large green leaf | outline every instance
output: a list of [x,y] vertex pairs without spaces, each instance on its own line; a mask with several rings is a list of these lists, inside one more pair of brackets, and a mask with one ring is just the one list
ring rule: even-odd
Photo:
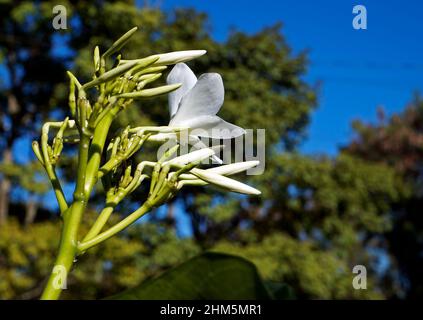
[[[247,260],[236,256],[220,253],[212,252],[208,252],[195,257],[155,279],[147,280],[139,286],[128,290],[110,298],[113,299],[152,299],[175,300],[179,299],[183,300],[206,299],[270,299],[274,298],[271,289],[266,286],[260,277],[255,266]],[[280,298],[279,293],[276,297]]]

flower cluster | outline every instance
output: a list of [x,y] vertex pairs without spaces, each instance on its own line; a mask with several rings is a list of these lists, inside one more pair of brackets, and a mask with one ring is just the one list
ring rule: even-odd
[[[35,140],[32,145],[35,154],[45,169],[54,189],[63,220],[62,238],[56,263],[68,272],[77,256],[122,231],[152,209],[166,203],[184,186],[200,186],[211,184],[228,191],[257,196],[260,191],[228,177],[258,165],[258,160],[218,166],[205,169],[200,168],[203,161],[211,158],[220,163],[217,153],[220,147],[208,148],[201,142],[200,137],[228,139],[244,134],[244,129],[227,122],[216,115],[224,102],[224,89],[221,75],[210,72],[197,78],[184,62],[197,58],[205,54],[204,50],[181,51],[154,55],[142,59],[124,60],[118,53],[137,29],[135,28],[126,33],[101,55],[98,46],[94,50],[94,75],[92,80],[82,85],[72,72],[68,72],[70,80],[69,101],[70,117],[58,122],[48,122],[43,125],[40,143]],[[134,100],[151,98],[169,93],[170,123],[166,126],[156,126],[127,127],[110,139],[109,132],[112,122],[121,111],[129,107]],[[56,171],[60,161],[60,156],[66,142],[78,144],[78,163],[73,201],[68,204]],[[82,216],[88,205],[94,187],[98,181],[102,182],[105,193],[105,206],[87,234],[80,240],[78,231]],[[107,222],[118,204],[144,183],[149,183],[148,195],[139,208],[111,227],[104,230]],[[169,149],[156,162],[142,161],[135,166],[130,165],[144,144],[155,141],[174,141],[176,145]],[[54,286],[55,281],[53,272],[42,297],[50,299],[59,297],[60,289]],[[168,76],[166,86],[150,87],[168,66],[175,64]],[[177,156],[179,145],[184,143],[195,144],[198,150]],[[189,138],[187,142],[179,140],[181,131],[187,131]],[[107,71],[106,61],[114,57],[113,67]]]

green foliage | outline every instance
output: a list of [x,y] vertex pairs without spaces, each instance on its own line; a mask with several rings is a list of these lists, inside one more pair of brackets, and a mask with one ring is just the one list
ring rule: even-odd
[[[406,193],[406,186],[400,190],[401,181],[394,171],[387,166],[372,164],[345,154],[341,154],[335,159],[323,158],[319,159],[293,154],[286,154],[273,158],[263,176],[257,177],[261,182],[272,181],[272,183],[265,185],[265,198],[275,197],[275,195],[290,199],[284,203],[275,203],[268,211],[271,216],[273,211],[285,210],[286,219],[292,217],[291,229],[298,232],[320,227],[323,232],[335,236],[340,240],[339,236],[350,230],[354,232],[361,228],[379,233],[390,228],[389,221],[384,216],[390,205]],[[343,221],[348,221],[348,225],[344,225]]]
[[[423,267],[423,258],[421,254],[423,247],[423,217],[421,213],[423,204],[422,188],[423,182],[422,178],[423,152],[422,144],[423,138],[423,100],[418,94],[404,111],[387,118],[382,110],[379,111],[379,122],[375,124],[368,124],[358,121],[354,124],[356,135],[353,141],[345,148],[345,152],[378,165],[390,166],[398,172],[408,189],[406,196],[399,198],[391,208],[389,218],[392,222],[393,228],[384,235],[385,242],[383,247],[388,249],[394,271],[385,276],[387,283],[393,283],[398,289],[390,293],[394,297],[420,298],[423,294],[423,275],[421,271]],[[403,281],[397,284],[398,275]],[[397,189],[401,189],[401,185],[397,184]]]
[[377,291],[373,282],[368,284],[368,290],[354,290],[351,284],[352,280],[351,267],[347,259],[343,259],[333,250],[322,250],[312,240],[300,241],[281,233],[273,233],[260,241],[250,241],[244,245],[236,242],[222,241],[212,250],[240,255],[253,262],[258,268],[265,280],[286,283],[294,288],[296,298],[329,299],[377,299],[382,297]]
[[[266,162],[266,170],[264,174],[255,178],[256,184],[263,192],[263,203],[251,201],[219,198],[215,205],[206,205],[211,200],[209,195],[196,196],[196,200],[208,226],[206,242],[208,246],[223,252],[236,253],[254,262],[266,279],[288,283],[294,287],[297,296],[311,298],[380,298],[378,276],[375,268],[376,258],[370,254],[372,248],[380,247],[376,239],[392,229],[392,221],[388,215],[390,208],[398,201],[408,195],[409,189],[394,170],[386,165],[369,163],[347,154],[340,154],[336,159],[308,157],[293,153],[274,156]],[[352,277],[351,269],[357,264],[366,265],[368,269],[369,285],[366,292],[354,290],[351,285]],[[226,242],[219,239],[231,239]]]
[[46,274],[53,257],[53,249],[58,243],[59,228],[57,224],[49,222],[33,225],[29,228],[25,229],[14,220],[10,220],[6,226],[2,228],[2,235],[0,241],[0,296],[4,299],[16,298],[21,294],[25,295],[31,289],[36,287]]
[[47,192],[49,188],[46,180],[43,176],[42,169],[38,161],[33,161],[23,165],[15,163],[0,163],[0,173],[4,176],[8,177],[14,184],[18,185],[31,193],[39,194],[43,194]]
[[[144,280],[161,273],[174,265],[181,263],[200,252],[198,247],[191,239],[178,239],[175,233],[162,225],[145,223],[135,226],[122,236],[112,238],[102,246],[95,248],[89,254],[78,257],[78,267],[72,272],[68,281],[68,288],[62,296],[66,299],[88,299],[103,298],[119,292],[128,287],[132,287]],[[5,299],[15,298],[26,299],[34,299],[39,297],[55,255],[60,237],[60,230],[61,224],[58,220],[35,223],[25,227],[21,226],[17,221],[11,219],[2,229],[0,240],[0,298]],[[93,222],[96,214],[92,212],[87,216],[87,222]],[[118,217],[114,217],[110,223],[116,223]],[[86,226],[80,233],[87,233]]]
[[268,290],[260,278],[255,267],[248,261],[238,257],[219,253],[204,253],[165,273],[156,279],[152,279],[143,283],[139,286],[128,290],[110,298],[113,299],[136,300],[154,299],[163,300],[186,300],[209,299],[272,299],[272,294]]

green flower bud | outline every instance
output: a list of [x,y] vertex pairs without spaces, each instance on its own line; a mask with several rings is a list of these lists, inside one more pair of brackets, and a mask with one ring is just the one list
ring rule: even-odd
[[96,74],[100,69],[100,55],[99,48],[97,45],[94,50],[94,67]]
[[40,163],[44,166],[44,162],[39,145],[40,144],[36,141],[33,141],[32,143],[32,147],[33,151]]
[[149,89],[145,89],[140,91],[134,92],[124,93],[116,96],[116,98],[135,99],[140,99],[149,98],[157,96],[171,92],[179,88],[182,84],[178,83],[178,84],[167,85],[155,88]]
[[162,74],[160,73],[156,74],[147,75],[150,77],[148,77],[144,80],[140,81],[137,85],[137,90],[141,90],[143,88],[148,84],[155,81],[156,80],[160,78]]
[[156,57],[148,57],[148,58],[136,60],[120,65],[117,67],[106,72],[99,77],[83,85],[83,88],[87,89],[109,81],[114,79],[124,74],[128,71],[134,67],[141,68],[147,67],[159,59]]
[[152,66],[154,67],[150,67],[143,69],[140,71],[134,74],[134,77],[137,78],[142,75],[153,73],[158,73],[163,71],[167,69],[167,66]]
[[131,29],[123,35],[117,40],[113,43],[111,47],[101,56],[104,58],[105,58],[120,50],[129,40],[132,35],[136,32],[138,28],[136,27],[135,27]]

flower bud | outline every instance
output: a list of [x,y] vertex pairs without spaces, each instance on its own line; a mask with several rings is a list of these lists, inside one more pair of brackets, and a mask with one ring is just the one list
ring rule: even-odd
[[33,141],[32,144],[32,148],[34,153],[41,164],[44,165],[44,162],[39,145],[40,144],[36,141]]
[[162,65],[166,65],[175,64],[195,59],[203,55],[208,51],[205,50],[189,50],[185,51],[178,51],[167,53],[154,55],[155,57],[159,57],[159,58],[154,64],[155,66]]
[[199,170],[193,169],[191,172],[199,178],[211,184],[213,184],[227,190],[244,194],[251,195],[258,195],[262,193],[254,188],[235,180],[228,178],[224,176],[203,170]]
[[162,163],[172,156],[178,150],[180,146],[178,144],[167,150],[159,160],[158,163]]
[[114,79],[122,75],[131,69],[136,66],[138,68],[146,67],[152,64],[159,59],[156,57],[148,57],[146,58],[137,60],[133,60],[127,63],[118,66],[106,72],[99,77],[87,83],[82,86],[86,89]]
[[247,170],[256,166],[261,162],[258,161],[244,161],[246,162],[231,163],[233,164],[224,165],[208,169],[206,171],[222,175],[231,175],[239,173]]
[[149,98],[164,94],[166,94],[175,90],[179,88],[181,85],[179,82],[178,84],[168,85],[150,89],[145,89],[140,91],[124,93],[117,95],[116,98],[137,99]]
[[[181,62],[185,62],[199,57],[203,55],[208,51],[204,50],[187,50],[185,51],[178,51],[161,54],[159,54],[153,55],[148,58],[150,58],[154,57],[158,59],[154,64],[154,66],[162,66],[180,63]],[[125,64],[138,60],[121,60],[121,63]]]
[[137,73],[133,74],[135,75],[133,76],[136,77],[136,78],[142,75],[145,75],[155,73],[159,73],[167,69],[167,66],[154,66],[152,67],[144,68],[140,71],[136,72],[136,70],[132,71]]
[[189,163],[194,162],[200,162],[205,159],[215,154],[217,148],[221,149],[221,145],[217,147],[209,148],[205,148],[188,153],[175,158],[168,161],[164,163],[164,165],[168,165],[183,166]]
[[112,44],[112,45],[103,55],[104,58],[111,55],[116,52],[120,50],[128,41],[132,35],[136,32],[138,28],[136,27],[134,27],[123,35],[117,40]]
[[100,69],[100,55],[99,48],[97,45],[94,50],[94,56],[93,54],[94,62],[94,66],[95,72],[98,72]]
[[[227,175],[231,175],[239,173],[247,170],[256,166],[261,162],[258,161],[245,161],[247,162],[242,162],[225,165],[220,166],[204,170],[202,171],[205,171],[217,174],[226,176]],[[182,174],[179,179],[190,180],[194,180],[198,178],[194,175],[190,174]]]
[[[160,78],[162,74],[160,73],[156,73],[158,74],[150,74],[142,76],[141,76],[139,80],[141,80],[137,85],[137,90],[140,90],[148,84],[155,81],[156,80]],[[140,79],[143,78],[144,76],[144,79]],[[149,77],[146,77],[147,76]]]

